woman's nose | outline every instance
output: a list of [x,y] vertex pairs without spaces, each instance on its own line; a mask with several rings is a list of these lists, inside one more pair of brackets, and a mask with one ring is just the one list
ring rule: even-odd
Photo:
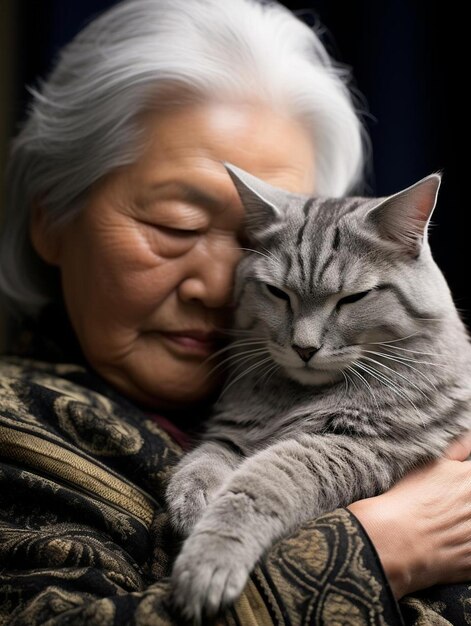
[[179,295],[181,300],[187,302],[197,299],[207,307],[216,308],[227,306],[231,302],[235,271],[238,262],[243,255],[236,238],[229,240],[221,241],[216,245],[206,247],[196,252],[188,262],[187,277],[179,284]]

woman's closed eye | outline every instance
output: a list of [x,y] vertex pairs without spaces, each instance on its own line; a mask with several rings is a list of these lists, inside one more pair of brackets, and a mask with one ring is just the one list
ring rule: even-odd
[[178,237],[186,237],[197,236],[200,234],[200,230],[180,227],[174,226],[168,226],[161,224],[143,220],[140,220],[140,223],[161,233],[169,236]]
[[159,256],[170,258],[175,258],[190,251],[199,240],[201,232],[195,229],[179,228],[172,226],[165,226],[161,224],[140,220],[140,224],[144,231],[145,237],[151,250]]
[[200,231],[192,229],[178,228],[159,225],[154,225],[154,227],[159,229],[162,233],[171,236],[181,238],[186,238],[195,237],[199,235]]

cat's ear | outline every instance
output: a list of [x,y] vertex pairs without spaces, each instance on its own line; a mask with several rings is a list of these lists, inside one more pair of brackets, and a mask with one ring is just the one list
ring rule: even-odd
[[223,164],[231,177],[238,192],[245,210],[246,218],[246,228],[248,233],[256,236],[262,234],[265,229],[277,222],[282,221],[283,217],[282,206],[286,201],[286,197],[287,193],[267,183],[230,163],[224,162]]
[[435,207],[438,193],[441,182],[441,174],[434,173],[424,178],[413,185],[385,199],[379,204],[368,211],[367,220],[374,224],[384,238],[399,244],[406,252],[415,257],[419,255],[427,237],[427,230],[430,219]]

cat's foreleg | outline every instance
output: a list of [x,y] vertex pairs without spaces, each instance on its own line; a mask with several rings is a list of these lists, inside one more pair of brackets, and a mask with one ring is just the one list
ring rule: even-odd
[[212,499],[213,495],[228,478],[235,468],[239,465],[241,458],[235,452],[223,445],[215,442],[205,442],[184,457],[177,466],[174,473],[169,482],[166,492],[166,499],[169,509],[172,525],[180,534],[187,536],[191,531]]
[[278,539],[287,534],[303,523],[323,513],[388,488],[394,479],[391,465],[370,450],[367,442],[340,435],[302,435],[296,438],[277,443],[245,460],[219,492],[185,542],[173,570],[174,601],[187,618],[201,620],[202,616],[216,614],[221,607],[235,600],[241,592],[253,567],[266,550]]

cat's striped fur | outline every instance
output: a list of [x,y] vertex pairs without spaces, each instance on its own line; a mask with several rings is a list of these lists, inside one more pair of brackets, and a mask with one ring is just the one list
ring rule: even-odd
[[447,283],[432,257],[427,240],[427,227],[440,185],[440,175],[434,174],[390,198],[310,198],[276,189],[234,166],[227,165],[246,209],[250,249],[238,267],[236,286],[238,331],[230,352],[231,372],[208,426],[203,443],[183,459],[171,481],[167,495],[175,526],[188,536],[174,567],[175,600],[186,615],[197,619],[238,597],[255,562],[274,541],[307,520],[329,510],[384,491],[413,466],[442,454],[450,440],[471,427],[471,350],[467,332],[454,305]]

